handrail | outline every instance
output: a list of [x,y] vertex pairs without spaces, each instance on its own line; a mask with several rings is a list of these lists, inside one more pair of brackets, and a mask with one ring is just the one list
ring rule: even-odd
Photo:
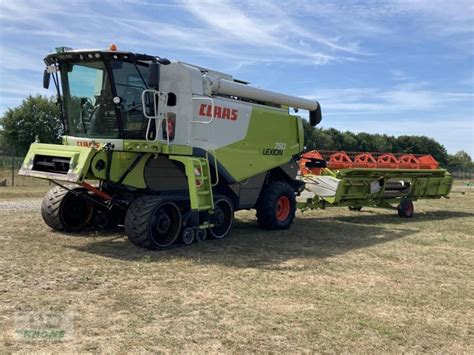
[[191,120],[190,123],[203,124],[209,124],[213,121],[215,113],[214,107],[215,107],[214,101],[212,98],[205,96],[194,96],[193,95],[192,100],[207,100],[211,102],[211,107],[212,105],[211,112],[211,118],[207,121],[205,121]]
[[[168,124],[169,118],[164,110],[160,112],[159,109],[161,107],[158,102],[162,101],[166,106],[168,96],[167,92],[158,91],[153,89],[144,89],[141,95],[143,116],[149,120],[147,125],[146,136],[146,140],[148,140],[152,119],[155,123],[156,135],[154,140],[164,140],[159,138],[159,131],[162,125],[164,119],[166,126],[166,141],[168,146],[170,143],[170,139],[169,135]],[[153,116],[148,115],[146,110],[147,106],[145,105],[146,97],[147,93],[151,93],[153,100]]]
[[214,164],[216,179],[215,183],[212,183],[212,180],[211,182],[211,186],[214,187],[218,185],[219,183],[219,175],[218,170],[217,159],[215,150],[211,149],[210,148],[207,152],[206,150],[206,158],[208,162],[208,166],[209,164],[209,153],[211,152],[214,159]]

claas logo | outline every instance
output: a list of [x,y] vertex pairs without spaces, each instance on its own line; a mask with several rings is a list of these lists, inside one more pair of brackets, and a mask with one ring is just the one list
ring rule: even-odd
[[92,147],[92,146],[97,149],[100,147],[100,143],[95,142],[91,141],[77,141],[77,146],[86,147]]
[[[238,110],[214,105],[214,118],[226,119],[227,120],[236,121],[238,117]],[[199,116],[208,117],[212,117],[212,108],[213,106],[209,104],[201,104],[199,108]]]

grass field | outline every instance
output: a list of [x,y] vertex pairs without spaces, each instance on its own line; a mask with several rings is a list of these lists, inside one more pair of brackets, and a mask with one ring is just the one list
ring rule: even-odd
[[14,176],[12,176],[12,171],[11,167],[9,168],[5,168],[0,166],[0,187],[5,184],[8,188],[12,186],[12,178],[14,181],[15,186],[33,186],[31,187],[40,186],[46,186],[50,183],[46,180],[38,179],[34,179],[27,177],[17,175],[19,168],[14,168]]
[[[300,351],[373,353],[378,352],[425,352],[474,353],[474,192],[465,187],[457,187],[456,191],[467,190],[467,194],[452,193],[451,199],[415,202],[415,218],[403,221],[392,211],[370,209],[354,212],[339,208],[300,213],[289,231],[267,232],[257,228],[253,213],[239,211],[233,232],[228,238],[160,252],[153,252],[138,248],[129,243],[120,230],[106,235],[94,233],[71,235],[53,232],[44,225],[39,214],[39,198],[48,186],[34,188],[0,188],[0,230],[1,256],[0,267],[1,347],[6,351],[99,352],[149,351],[212,352],[289,352]],[[70,336],[65,341],[49,340],[30,341],[18,338],[18,317],[24,311],[38,315],[57,314],[70,316]]]

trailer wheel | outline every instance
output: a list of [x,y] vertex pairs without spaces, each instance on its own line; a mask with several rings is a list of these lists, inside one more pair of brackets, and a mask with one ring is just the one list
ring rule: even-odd
[[[46,224],[53,229],[59,231],[66,231],[70,232],[75,231],[79,231],[85,228],[91,220],[93,213],[93,204],[84,198],[78,196],[69,190],[68,190],[58,186],[48,191],[48,192],[43,199],[41,209],[43,219]],[[80,193],[88,193],[85,189],[79,187],[71,190]]]
[[265,187],[260,196],[256,207],[257,211],[257,221],[260,226],[266,229],[288,229],[291,225],[295,216],[296,206],[296,201],[294,189],[288,184],[284,182],[278,181],[271,184]]
[[130,241],[139,246],[151,249],[165,248],[174,243],[180,234],[181,226],[181,212],[178,206],[174,202],[165,200],[154,196],[147,196],[137,199],[130,205],[125,218],[125,231]]
[[209,232],[214,239],[222,239],[227,236],[230,232],[233,223],[234,217],[234,207],[232,201],[226,197],[222,197],[217,199],[214,205],[215,215],[215,227],[210,228]]
[[406,218],[410,218],[413,216],[414,212],[414,206],[412,201],[408,199],[402,199],[399,204],[397,208],[399,217]]

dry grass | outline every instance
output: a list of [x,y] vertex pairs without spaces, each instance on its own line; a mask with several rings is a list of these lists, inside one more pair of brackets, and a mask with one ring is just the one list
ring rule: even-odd
[[[161,252],[153,252],[138,248],[129,243],[120,231],[106,235],[92,233],[76,236],[52,232],[42,223],[39,211],[22,208],[26,200],[3,197],[4,210],[0,210],[0,238],[2,254],[0,272],[0,293],[2,348],[7,351],[98,352],[139,351],[244,352],[255,351],[282,352],[305,351],[332,352],[427,352],[474,353],[473,335],[474,190],[464,195],[453,193],[450,200],[422,201],[415,203],[417,216],[410,220],[399,219],[392,211],[368,209],[359,213],[337,208],[300,214],[290,231],[268,232],[257,229],[253,213],[240,212],[233,232],[229,238]],[[37,312],[70,312],[73,316],[73,332],[70,340],[62,342],[44,341],[29,342],[14,340],[16,312],[29,310]]]

